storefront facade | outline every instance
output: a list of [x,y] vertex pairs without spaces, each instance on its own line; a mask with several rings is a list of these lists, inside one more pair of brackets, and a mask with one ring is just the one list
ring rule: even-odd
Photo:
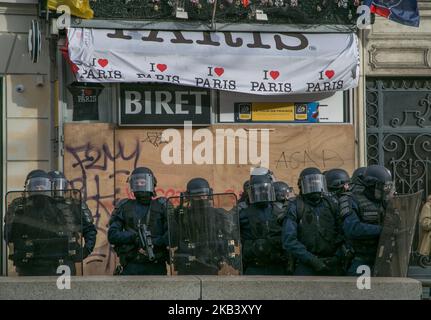
[[[95,217],[99,232],[96,252],[86,261],[85,270],[86,274],[110,274],[117,262],[106,238],[107,226],[115,202],[130,195],[126,178],[136,166],[148,166],[154,171],[158,181],[157,195],[164,197],[177,196],[184,191],[187,181],[195,177],[205,177],[216,192],[233,192],[239,195],[252,167],[261,165],[272,169],[277,177],[295,187],[301,169],[312,166],[325,170],[340,167],[352,172],[357,165],[354,117],[355,88],[359,80],[359,45],[357,36],[351,32],[317,34],[299,29],[289,33],[229,31],[220,32],[152,29],[109,29],[109,25],[89,20],[69,31],[68,46],[69,57],[61,60],[60,102],[63,124],[63,169],[75,188],[81,189]],[[284,58],[289,69],[277,55],[283,50],[294,57]],[[138,54],[127,56],[127,52],[136,53],[138,44],[143,46],[141,61]],[[59,48],[66,44],[64,37],[59,43]],[[120,53],[122,46],[128,46],[129,50]],[[238,68],[238,62],[249,67]],[[319,51],[322,59],[316,59]],[[334,49],[338,42],[340,49]]]
[[[313,166],[325,170],[340,166],[351,173],[356,167],[378,162],[391,167],[385,156],[384,142],[386,129],[373,128],[370,122],[371,110],[377,102],[369,94],[385,95],[384,88],[375,81],[410,76],[420,82],[416,100],[413,104],[416,109],[429,91],[429,52],[430,8],[428,3],[420,1],[422,18],[420,30],[402,27],[378,18],[371,31],[352,32],[349,28],[333,28],[323,25],[307,29],[293,25],[285,26],[268,24],[263,27],[237,24],[219,26],[220,37],[212,38],[209,27],[171,23],[139,23],[135,21],[73,20],[72,27],[93,30],[110,30],[111,37],[103,48],[108,51],[115,40],[123,47],[128,37],[147,38],[146,44],[165,42],[192,42],[190,52],[199,52],[198,47],[217,48],[226,45],[243,46],[241,63],[251,63],[244,74],[231,74],[225,64],[230,58],[208,53],[204,72],[196,73],[196,66],[205,66],[201,59],[189,55],[185,61],[175,57],[172,61],[147,60],[146,72],[134,72],[137,79],[125,81],[110,67],[111,57],[98,57],[84,74],[76,72],[87,80],[75,77],[69,55],[65,58],[66,35],[51,35],[57,48],[50,53],[51,66],[47,57],[29,66],[19,63],[9,64],[21,70],[3,72],[11,75],[4,78],[4,137],[3,156],[4,191],[19,189],[28,172],[35,168],[63,170],[75,188],[80,189],[92,212],[99,232],[95,251],[85,262],[84,274],[112,274],[117,260],[106,238],[109,217],[119,199],[130,196],[126,178],[136,166],[149,166],[158,178],[157,196],[174,196],[183,191],[188,180],[199,176],[207,179],[215,191],[240,193],[252,166],[268,166],[277,177],[295,187],[299,172],[306,167]],[[315,67],[315,82],[300,71],[311,66],[285,68],[282,61],[272,65],[271,55],[249,55],[252,50],[267,50],[261,47],[301,46],[300,35],[316,37],[318,43],[325,43],[325,34],[333,36],[351,34],[357,36],[358,58],[355,77],[343,72],[342,80],[335,68]],[[142,68],[142,61],[122,60],[133,70]],[[417,137],[425,133],[423,126],[407,129]],[[288,32],[297,39],[274,38],[274,34]],[[13,129],[31,128],[26,135],[14,136]],[[21,94],[13,91],[22,83],[26,89],[32,87],[36,88]],[[258,37],[257,31],[272,35],[272,43]],[[358,84],[343,87],[337,81],[353,79]],[[19,25],[30,25],[31,15]],[[199,38],[191,38],[189,33],[199,31]],[[170,58],[160,53],[154,52],[153,57]],[[179,74],[190,81],[176,81]],[[238,33],[248,33],[239,42]],[[307,45],[308,52],[314,53],[313,45]],[[18,32],[26,36],[28,27]],[[373,141],[381,141],[376,150]],[[23,94],[29,98],[19,100]]]

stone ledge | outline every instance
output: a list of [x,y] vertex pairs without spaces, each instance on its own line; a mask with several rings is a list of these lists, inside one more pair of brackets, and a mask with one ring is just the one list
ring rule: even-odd
[[0,299],[47,300],[63,300],[67,299],[76,300],[194,300],[201,299],[205,300],[309,300],[316,299],[357,300],[361,299],[372,300],[388,299],[401,300],[417,300],[421,298],[422,288],[420,281],[406,278],[371,278],[371,290],[359,290],[356,286],[356,278],[340,277],[284,277],[242,276],[238,277],[210,276],[177,276],[173,277],[145,276],[115,277],[111,276],[94,276],[90,277],[72,277],[71,290],[59,290],[56,285],[57,277],[0,277]]
[[280,300],[378,300],[386,299],[391,300],[416,300],[421,298],[422,290],[421,282],[412,279],[404,278],[371,278],[371,290],[359,290],[356,285],[358,278],[346,277],[246,277],[225,278],[221,281],[212,277],[205,277],[201,276],[202,284],[202,299],[206,300],[221,299],[234,299],[257,300],[269,299]]
[[89,277],[72,277],[70,290],[59,290],[56,285],[57,281],[57,277],[0,277],[0,299],[47,300],[196,300],[200,298],[201,289],[200,286],[200,280],[193,276],[176,277],[130,276],[125,277],[103,276],[93,276]]

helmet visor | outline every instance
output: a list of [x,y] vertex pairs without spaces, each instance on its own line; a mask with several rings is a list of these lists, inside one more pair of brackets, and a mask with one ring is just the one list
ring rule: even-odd
[[154,192],[154,179],[152,175],[150,174],[135,174],[131,176],[130,181],[130,187],[132,192]]
[[199,188],[197,189],[193,189],[189,190],[189,195],[194,196],[206,196],[211,194],[211,192],[209,188]]
[[301,189],[303,194],[318,193],[327,192],[327,188],[326,181],[325,177],[321,174],[311,174],[313,175],[309,175],[302,177],[301,182]]
[[37,191],[47,191],[51,190],[51,181],[49,180],[51,179],[39,177],[41,178],[32,178],[28,180],[25,187],[26,191],[34,192]]
[[66,190],[68,186],[68,181],[66,179],[62,178],[57,178],[52,180],[52,186],[53,190],[57,191],[62,190]]
[[276,201],[276,197],[274,188],[272,184],[270,183],[262,183],[260,184],[250,185],[249,191],[249,195],[250,203],[269,202]]

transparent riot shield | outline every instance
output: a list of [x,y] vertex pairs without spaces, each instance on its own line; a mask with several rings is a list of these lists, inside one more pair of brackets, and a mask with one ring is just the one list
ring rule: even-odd
[[413,194],[397,195],[390,201],[386,210],[382,232],[379,241],[373,275],[381,277],[406,277],[410,258],[415,230],[422,198],[422,191]]
[[237,199],[235,194],[214,194],[210,196],[185,196],[169,198],[167,203],[168,213],[168,227],[170,251],[170,257],[171,275],[238,275],[242,273],[239,225],[239,216],[236,204]]
[[81,195],[79,190],[63,190],[60,197],[57,191],[55,195],[50,191],[24,192],[9,192],[6,196],[5,230],[4,234],[7,247],[8,271],[8,276],[55,276],[70,271],[70,275],[82,275],[82,259],[83,261],[81,202]]

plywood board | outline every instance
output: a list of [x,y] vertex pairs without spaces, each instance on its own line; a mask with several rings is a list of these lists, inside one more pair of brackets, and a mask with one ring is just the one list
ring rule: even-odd
[[[245,127],[220,125],[188,131],[181,130],[168,132],[161,128],[117,129],[105,124],[67,124],[66,128],[65,171],[68,177],[73,179],[75,186],[82,188],[89,205],[97,219],[99,233],[96,253],[86,261],[86,274],[112,274],[115,262],[106,239],[107,225],[114,203],[123,198],[131,197],[126,179],[136,167],[145,166],[152,169],[158,181],[157,195],[168,197],[178,195],[185,190],[187,182],[193,177],[203,177],[209,181],[215,192],[241,192],[243,183],[249,176],[251,167],[255,166],[251,149],[256,148],[258,157],[263,149],[263,164],[271,169],[278,180],[286,181],[295,188],[300,171],[307,167],[317,167],[324,171],[333,168],[343,168],[352,173],[354,169],[354,129],[352,125],[266,125]],[[180,164],[168,164],[171,153],[167,152],[174,140],[166,134],[171,133],[179,141],[178,152]],[[231,151],[226,139],[221,139],[223,133],[228,137],[239,136]],[[243,149],[238,148],[242,142]]]

